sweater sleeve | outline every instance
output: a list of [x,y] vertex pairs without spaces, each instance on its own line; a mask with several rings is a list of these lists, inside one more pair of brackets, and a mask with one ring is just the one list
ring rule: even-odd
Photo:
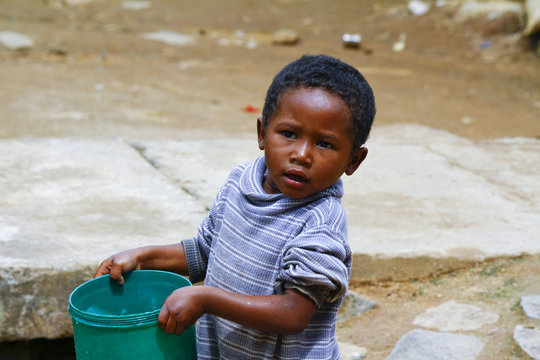
[[308,229],[289,242],[283,252],[282,265],[275,285],[277,293],[281,293],[288,288],[296,288],[311,299],[319,307],[325,302],[334,302],[346,293],[350,277],[350,268],[352,260],[351,251],[343,236],[338,234],[346,234],[346,230],[340,232],[327,225],[320,225],[315,227]]
[[192,283],[196,283],[204,280],[208,263],[208,258],[212,242],[214,232],[215,220],[211,210],[198,228],[198,235],[192,238],[186,239],[182,241],[188,267],[189,278]]
[[206,276],[209,256],[213,242],[220,229],[223,216],[223,210],[226,205],[228,193],[237,186],[238,180],[247,164],[247,163],[237,166],[232,170],[223,186],[219,190],[214,203],[208,214],[199,226],[197,236],[182,241],[187,261],[189,277],[192,283],[196,283],[204,280]]
[[222,212],[224,193],[226,193],[227,183],[220,190],[211,209],[199,226],[197,236],[182,241],[187,262],[190,281],[195,283],[205,280],[209,256],[212,244],[219,229],[222,217]]

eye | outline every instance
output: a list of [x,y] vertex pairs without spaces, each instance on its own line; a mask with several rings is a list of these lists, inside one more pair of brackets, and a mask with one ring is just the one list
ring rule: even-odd
[[330,143],[322,140],[318,142],[317,145],[318,146],[325,149],[331,149],[335,147]]
[[281,134],[285,137],[287,138],[294,139],[296,138],[296,134],[293,132],[288,130],[285,130],[281,131]]

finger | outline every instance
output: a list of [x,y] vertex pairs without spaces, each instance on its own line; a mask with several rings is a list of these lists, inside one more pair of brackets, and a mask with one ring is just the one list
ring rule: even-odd
[[177,323],[176,328],[174,332],[176,335],[180,335],[185,329],[184,327],[179,324],[178,325]]
[[186,326],[186,319],[182,317],[182,316],[179,312],[175,317],[175,325],[176,327],[174,333],[177,335],[179,335],[185,330]]
[[175,319],[174,318],[174,317],[169,316],[167,322],[167,326],[166,324],[165,331],[169,334],[170,334],[174,333],[177,327],[177,324]]
[[97,268],[95,275],[94,273],[94,278],[96,278],[107,274],[111,271],[110,270],[109,266],[103,263]]
[[169,311],[167,307],[165,306],[163,306],[158,317],[158,327],[164,330],[165,330],[169,316]]
[[110,278],[116,281],[120,284],[124,284],[124,279],[122,275],[122,269],[120,266],[116,266],[112,265],[110,271]]

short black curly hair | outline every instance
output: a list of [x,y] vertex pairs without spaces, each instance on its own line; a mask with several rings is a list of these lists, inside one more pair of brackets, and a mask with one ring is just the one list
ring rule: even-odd
[[282,96],[285,92],[302,87],[311,88],[323,88],[332,93],[339,95],[349,107],[355,132],[353,143],[354,148],[358,148],[365,143],[369,135],[376,111],[373,92],[369,84],[357,69],[336,58],[326,55],[306,55],[286,65],[274,78],[267,92],[262,113],[263,124],[265,129],[277,110]]

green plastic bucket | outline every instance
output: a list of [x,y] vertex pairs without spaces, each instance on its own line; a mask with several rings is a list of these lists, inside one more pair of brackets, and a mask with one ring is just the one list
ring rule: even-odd
[[196,359],[195,327],[191,326],[180,335],[168,334],[157,326],[157,319],[164,301],[175,289],[192,285],[187,279],[174,273],[152,270],[137,270],[124,275],[125,283],[121,286],[108,275],[93,279],[77,287],[71,294],[69,300],[69,312],[72,319],[76,356],[77,360],[134,359],[157,360],[185,360]]

